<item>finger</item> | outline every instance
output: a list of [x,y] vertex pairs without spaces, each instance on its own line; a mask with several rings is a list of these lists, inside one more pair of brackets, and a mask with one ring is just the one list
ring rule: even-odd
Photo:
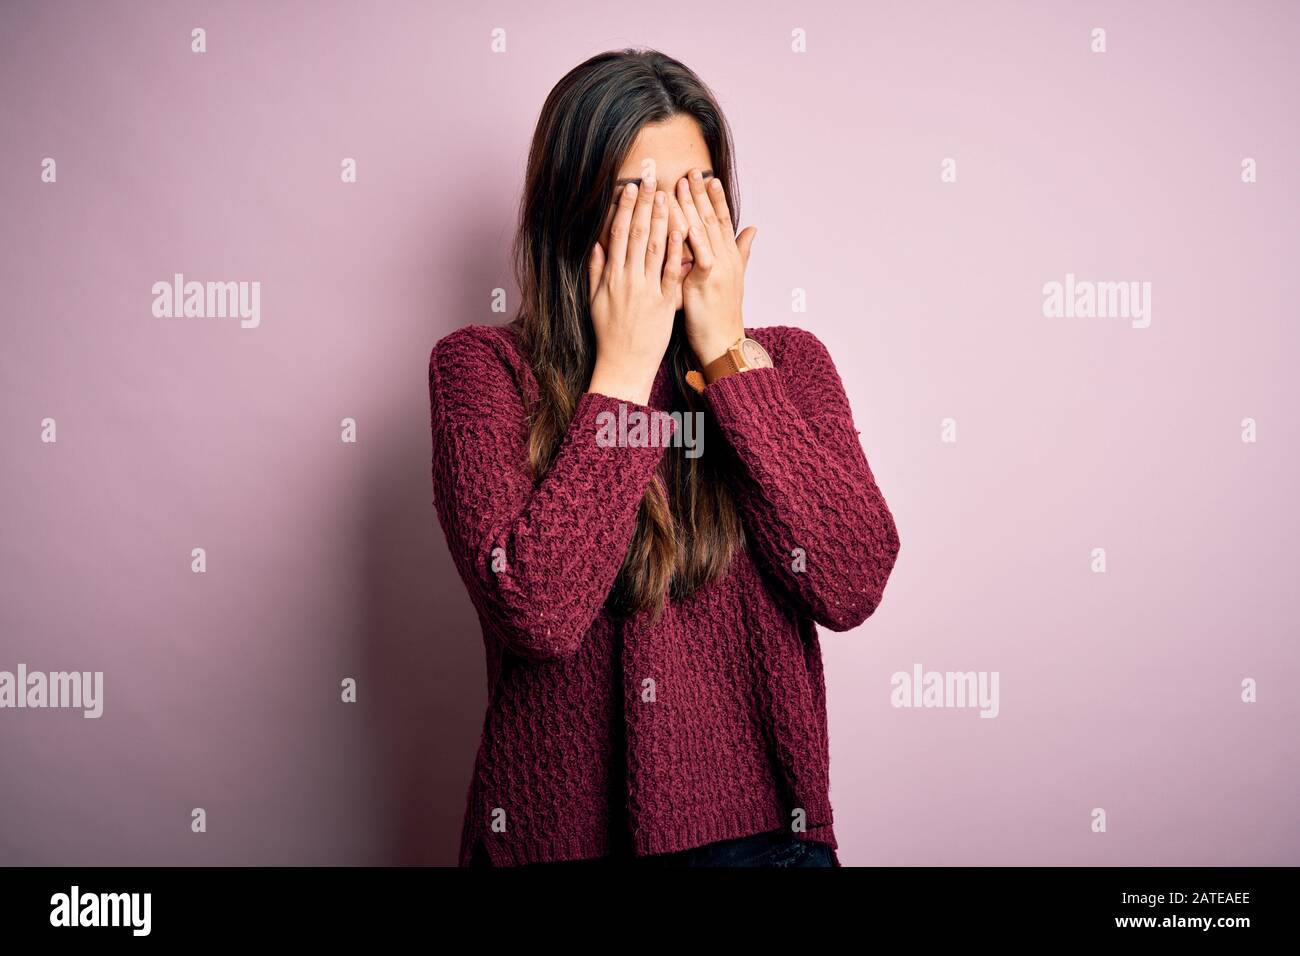
[[715,176],[709,179],[707,183],[707,193],[718,222],[719,236],[724,246],[732,246],[736,244],[735,230],[725,192],[721,179]]
[[713,260],[712,246],[708,239],[706,227],[696,210],[687,180],[684,178],[678,182],[677,190],[678,200],[688,224],[687,238],[695,255],[695,268],[705,270],[711,267]]
[[639,276],[643,275],[644,271],[655,189],[654,175],[648,175],[643,178],[639,188],[630,226],[629,241],[627,252],[627,268],[630,273]]
[[749,256],[753,241],[756,235],[756,227],[751,226],[743,230],[737,239],[736,244],[741,256],[743,264],[747,266]]
[[700,169],[694,169],[690,171],[689,183],[693,204],[706,230],[711,247],[716,252],[721,252],[725,247],[718,218],[708,192],[708,182],[704,178]]
[[626,260],[630,223],[637,193],[636,183],[628,183],[624,188],[618,202],[618,208],[611,224],[610,245],[607,255],[608,266],[611,272],[620,272]]
[[595,242],[588,258],[589,299],[593,301],[598,290],[602,277],[605,260],[604,252],[599,242]]
[[669,218],[669,230],[678,229],[685,238],[689,228],[689,223],[678,199],[675,187],[667,190],[666,195],[667,203],[670,211]]
[[662,191],[655,191],[649,239],[644,266],[647,278],[658,277],[662,271],[668,226],[668,206],[666,194]]
[[665,298],[675,299],[676,290],[680,287],[682,280],[681,264],[684,242],[682,233],[675,228],[669,236],[661,284],[661,288]]

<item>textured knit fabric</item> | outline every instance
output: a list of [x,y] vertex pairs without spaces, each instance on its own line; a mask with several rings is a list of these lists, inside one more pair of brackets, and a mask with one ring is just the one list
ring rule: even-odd
[[836,847],[830,800],[825,687],[817,626],[840,632],[861,624],[878,606],[900,547],[896,525],[868,466],[839,376],[823,344],[809,332],[787,326],[748,330],[770,353],[776,366],[728,376],[710,385],[703,395],[724,447],[704,447],[703,455],[726,454],[747,539],[724,578],[668,605],[656,623],[648,612],[621,618],[605,606],[634,532],[639,501],[667,455],[686,453],[682,447],[614,446],[598,440],[604,412],[668,409],[672,393],[667,362],[661,367],[647,406],[586,392],[547,474],[534,483],[527,462],[528,409],[537,396],[537,382],[509,327],[469,326],[442,338],[430,355],[433,503],[456,566],[479,616],[486,653],[488,702],[464,817],[458,865],[466,866],[480,841],[494,865],[666,853],[803,823],[797,835]]

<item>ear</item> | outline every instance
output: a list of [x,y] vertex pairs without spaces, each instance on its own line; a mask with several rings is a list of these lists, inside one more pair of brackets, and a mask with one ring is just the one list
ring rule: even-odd
[[750,226],[743,230],[737,238],[737,246],[742,258],[742,263],[747,267],[751,247],[757,231],[755,226]]

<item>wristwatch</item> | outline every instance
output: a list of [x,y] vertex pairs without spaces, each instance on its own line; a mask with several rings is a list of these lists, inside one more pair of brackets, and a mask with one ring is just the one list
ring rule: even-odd
[[758,368],[771,368],[774,364],[769,354],[755,339],[743,336],[722,355],[705,366],[702,373],[693,370],[687,372],[685,377],[688,384],[701,394],[706,386],[726,376]]

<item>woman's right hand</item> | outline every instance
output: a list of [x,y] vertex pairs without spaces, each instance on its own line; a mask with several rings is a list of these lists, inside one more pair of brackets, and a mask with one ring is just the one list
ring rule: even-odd
[[640,187],[631,182],[622,190],[611,226],[608,256],[598,242],[589,255],[590,304],[596,342],[596,360],[589,391],[645,405],[670,340],[681,281],[682,236],[676,229],[668,236],[668,205],[665,193],[656,190],[654,176],[647,176]]

